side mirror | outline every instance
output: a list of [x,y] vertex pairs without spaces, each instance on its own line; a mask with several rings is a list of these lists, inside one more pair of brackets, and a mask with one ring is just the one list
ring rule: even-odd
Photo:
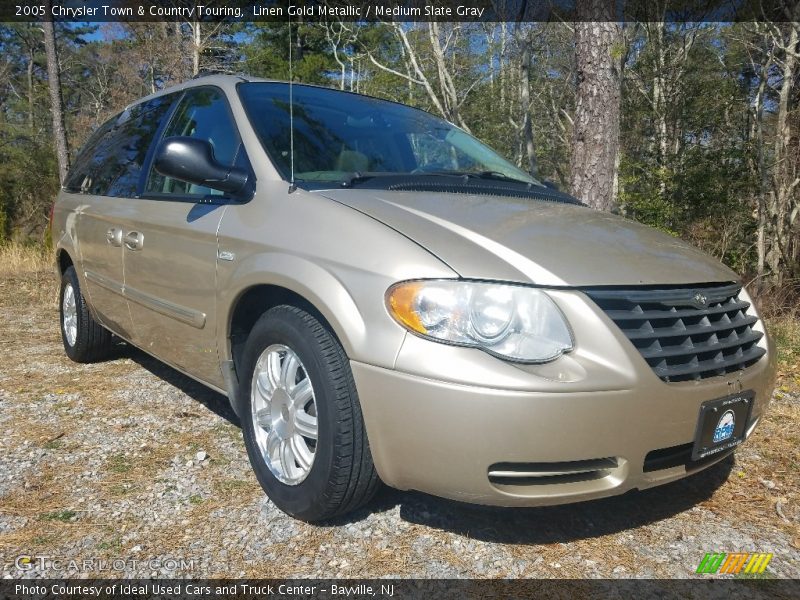
[[193,184],[211,188],[236,196],[245,193],[251,186],[251,175],[247,170],[219,163],[214,157],[213,148],[208,141],[189,137],[170,137],[163,140],[157,149],[154,165],[157,172],[166,176]]

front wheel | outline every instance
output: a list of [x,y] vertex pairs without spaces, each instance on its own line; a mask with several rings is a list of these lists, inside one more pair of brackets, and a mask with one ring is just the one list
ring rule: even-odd
[[255,325],[246,342],[242,362],[242,418],[244,438],[250,462],[263,489],[278,508],[291,515],[306,521],[325,520],[356,509],[369,501],[377,489],[379,480],[373,464],[353,378],[346,355],[338,342],[314,316],[296,307],[278,306],[265,313]]
[[84,363],[99,361],[109,356],[113,346],[113,339],[111,333],[94,320],[82,295],[77,275],[74,268],[69,266],[62,275],[60,291],[60,320],[63,345],[67,356],[75,362]]

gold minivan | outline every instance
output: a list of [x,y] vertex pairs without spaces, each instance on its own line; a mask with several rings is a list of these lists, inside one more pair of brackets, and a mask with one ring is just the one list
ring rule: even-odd
[[721,460],[752,433],[769,402],[775,374],[774,352],[753,304],[735,272],[677,239],[612,214],[595,211],[520,170],[466,132],[430,114],[399,104],[342,91],[215,74],[143,98],[100,127],[81,151],[56,202],[52,232],[61,287],[61,331],[67,355],[82,363],[107,356],[116,336],[227,396],[241,421],[246,449],[258,480],[277,507],[303,520],[322,520],[353,510],[371,499],[380,482],[471,503],[523,506],[576,502],[646,488],[679,479]]

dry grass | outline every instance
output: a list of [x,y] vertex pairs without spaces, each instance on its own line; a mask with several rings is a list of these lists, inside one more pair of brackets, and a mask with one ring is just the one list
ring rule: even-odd
[[766,284],[758,294],[756,301],[762,314],[769,319],[775,317],[789,317],[800,318],[800,279],[784,279],[782,282],[774,284]]
[[0,244],[0,294],[8,305],[28,306],[31,310],[53,310],[57,307],[58,285],[53,267],[52,252],[43,246],[36,246],[16,244]]
[[779,370],[780,368],[779,378],[792,380],[792,375],[800,377],[800,314],[789,316],[776,317],[767,320],[767,328],[778,350]]
[[52,269],[52,257],[50,251],[46,247],[37,245],[24,245],[16,243],[4,244],[0,246],[0,275],[18,275],[28,273],[36,273]]

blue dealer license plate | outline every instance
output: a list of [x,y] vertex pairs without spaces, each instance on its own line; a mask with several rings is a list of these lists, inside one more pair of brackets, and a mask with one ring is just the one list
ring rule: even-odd
[[692,460],[699,460],[728,450],[740,444],[744,439],[754,399],[754,392],[747,391],[706,402],[701,405],[692,456]]

